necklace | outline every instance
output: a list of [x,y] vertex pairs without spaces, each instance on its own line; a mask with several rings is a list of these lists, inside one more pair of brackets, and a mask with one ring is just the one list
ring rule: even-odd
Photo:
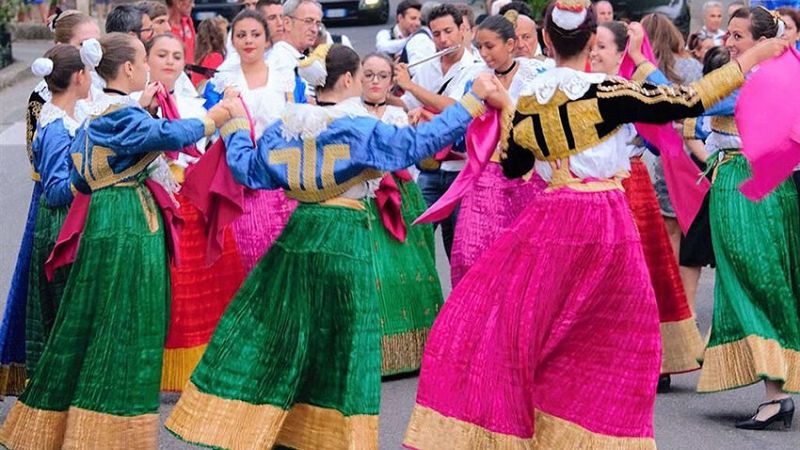
[[338,103],[334,102],[330,102],[317,100],[316,104],[321,107],[332,106],[336,105]]
[[378,108],[386,105],[387,103],[385,99],[384,101],[375,103],[376,102],[371,102],[364,100],[363,99],[363,103],[368,106],[375,108]]
[[128,94],[122,91],[116,89],[105,87],[107,88],[103,88],[103,92],[105,93],[112,94],[116,94],[124,96],[127,96]]
[[514,60],[508,69],[501,71],[495,70],[495,74],[498,76],[502,77],[506,76],[512,72],[516,67],[518,63]]

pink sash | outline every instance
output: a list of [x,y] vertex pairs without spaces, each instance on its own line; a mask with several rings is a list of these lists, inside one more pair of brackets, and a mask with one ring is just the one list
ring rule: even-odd
[[747,81],[740,91],[735,111],[735,118],[742,142],[742,152],[751,164],[752,176],[740,186],[741,192],[748,198],[755,201],[760,200],[789,177],[800,162],[800,108],[795,104],[800,96],[800,52],[792,48],[779,57],[765,62],[752,72]]
[[[663,124],[652,124],[636,123],[635,126],[639,134],[659,150],[668,192],[680,226],[684,234],[688,231],[702,205],[704,199],[710,188],[710,183],[704,177],[698,182],[700,171],[690,157],[684,150],[684,142],[671,123]],[[635,71],[636,66],[626,51],[619,72],[620,76],[630,79]],[[651,63],[656,64],[656,60],[646,34],[642,48],[642,52]]]

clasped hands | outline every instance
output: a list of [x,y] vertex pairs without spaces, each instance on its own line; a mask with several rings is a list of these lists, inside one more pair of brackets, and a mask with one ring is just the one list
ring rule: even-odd
[[233,88],[229,88],[224,91],[223,99],[209,110],[207,117],[212,120],[218,128],[222,127],[227,121],[233,118],[248,117],[241,99],[239,91]]

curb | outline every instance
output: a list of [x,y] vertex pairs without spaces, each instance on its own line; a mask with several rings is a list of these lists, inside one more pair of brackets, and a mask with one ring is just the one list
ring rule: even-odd
[[12,39],[13,41],[22,40],[53,40],[53,34],[47,26],[42,24],[31,24],[23,23],[21,24],[12,24],[11,29]]
[[4,68],[0,72],[0,90],[6,89],[17,83],[34,76],[30,69],[30,65],[20,60],[16,60],[11,65]]

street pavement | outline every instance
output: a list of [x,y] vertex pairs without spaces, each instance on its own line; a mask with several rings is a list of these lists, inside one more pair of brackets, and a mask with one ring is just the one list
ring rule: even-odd
[[[800,449],[800,419],[796,420],[791,430],[760,432],[737,430],[731,426],[734,421],[747,417],[763,399],[763,386],[757,385],[724,393],[700,395],[694,392],[698,377],[697,372],[673,377],[673,389],[671,393],[658,395],[655,409],[655,436],[660,449],[674,450],[760,449],[779,450]],[[26,216],[31,189],[28,165],[24,149],[24,123],[25,101],[37,81],[30,78],[0,92],[0,191],[0,259],[0,306],[4,303]],[[415,397],[417,378],[411,377],[384,382],[382,388],[382,402],[380,418],[380,449],[399,449]],[[713,301],[713,271],[705,271],[698,294],[698,320],[705,334],[710,324]],[[382,27],[331,27],[330,32],[347,34],[361,55],[373,50],[375,32]],[[445,294],[449,293],[449,268],[438,237],[437,262]],[[159,448],[172,450],[197,448],[178,441],[162,429]],[[162,396],[161,419],[165,420],[175,403],[178,396],[170,394]],[[42,53],[47,47],[46,43],[27,43],[23,53],[29,54],[40,48]],[[4,418],[15,399],[9,398],[0,404],[0,419]]]

